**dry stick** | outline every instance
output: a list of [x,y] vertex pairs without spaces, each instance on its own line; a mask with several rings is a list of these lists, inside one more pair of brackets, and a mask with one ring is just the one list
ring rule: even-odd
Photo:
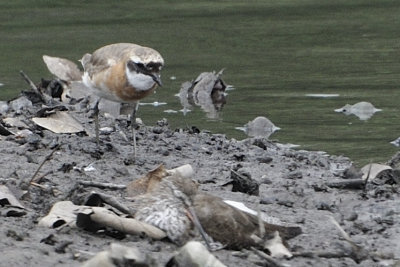
[[105,183],[89,181],[79,181],[78,183],[84,186],[88,186],[97,187],[103,189],[120,190],[126,189],[126,185],[118,184],[109,183]]
[[191,205],[189,205],[188,208],[189,215],[192,217],[190,218],[194,224],[197,228],[201,236],[205,242],[208,249],[210,252],[212,249],[212,248],[208,239],[206,233],[199,220],[195,211]]
[[101,199],[104,202],[108,204],[118,210],[126,214],[132,215],[132,213],[128,207],[122,203],[118,201],[116,197],[104,193],[98,192],[91,192],[94,194],[98,195]]
[[328,216],[332,223],[337,227],[341,234],[344,239],[350,244],[352,249],[350,257],[358,263],[365,259],[365,258],[369,256],[368,254],[369,254],[367,250],[360,246],[356,244],[344,230],[339,224],[332,216]]
[[53,170],[50,170],[45,173],[41,175],[35,179],[30,183],[35,183],[39,184],[44,177],[48,175],[53,173]]
[[259,233],[261,238],[263,238],[265,234],[265,228],[264,221],[263,221],[260,207],[260,203],[259,202],[257,209],[257,213],[259,228]]
[[28,76],[21,70],[20,69],[20,74],[23,78],[28,84],[35,93],[40,97],[41,101],[47,104],[51,102],[59,103],[60,102],[47,95],[42,93]]
[[29,85],[33,91],[39,95],[42,99],[41,99],[44,103],[45,101],[43,97],[43,94],[39,91],[37,87],[27,75],[21,70],[20,69],[20,74]]
[[43,166],[45,162],[49,160],[55,152],[60,146],[60,144],[58,144],[52,151],[49,155],[47,155],[39,166],[38,168],[31,178],[28,184],[28,189],[29,187],[32,183],[34,179],[40,170]]
[[372,166],[372,161],[370,161],[369,167],[367,175],[367,179],[366,177],[364,187],[364,192],[366,191],[368,180],[369,180]]
[[268,265],[266,266],[273,267],[285,267],[285,265],[283,265],[276,260],[274,258],[267,254],[261,251],[256,249],[253,247],[251,247],[251,250],[256,254],[267,261]]

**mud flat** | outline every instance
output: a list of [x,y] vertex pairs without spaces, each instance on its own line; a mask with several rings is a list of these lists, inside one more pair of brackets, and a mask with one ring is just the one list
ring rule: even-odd
[[[362,179],[356,169],[352,171],[350,159],[317,152],[288,149],[276,142],[260,139],[232,140],[220,134],[212,134],[194,127],[187,129],[170,129],[166,120],[161,120],[155,125],[142,125],[137,133],[137,157],[133,160],[133,147],[130,141],[130,130],[123,117],[115,120],[101,116],[100,149],[96,146],[93,121],[85,104],[81,102],[66,106],[66,112],[78,121],[84,130],[77,133],[55,133],[34,123],[32,118],[63,111],[55,109],[44,110],[40,103],[18,105],[7,103],[2,112],[0,143],[0,182],[7,187],[24,208],[12,207],[3,198],[1,203],[0,246],[0,265],[15,266],[78,266],[99,252],[108,249],[112,242],[138,248],[140,252],[154,258],[159,266],[164,266],[179,247],[168,240],[156,241],[146,237],[122,234],[116,231],[102,230],[91,232],[65,225],[54,229],[39,226],[38,221],[47,214],[56,202],[69,200],[80,206],[81,196],[92,190],[112,195],[123,201],[126,194],[124,189],[110,189],[81,185],[81,181],[125,185],[149,172],[161,164],[170,169],[189,163],[194,169],[194,178],[199,184],[199,190],[227,199],[241,202],[250,208],[261,211],[286,223],[301,226],[303,233],[288,241],[293,257],[289,259],[276,259],[276,263],[285,266],[357,266],[394,266],[400,257],[400,225],[398,155],[386,163],[392,167],[374,178],[350,187],[346,181]],[[265,266],[265,260],[250,249],[238,251],[224,249],[212,252],[226,266]],[[255,190],[233,189],[232,183],[235,174],[245,177],[255,185]],[[333,221],[337,222],[348,237],[340,231]],[[343,182],[345,186],[335,186]]]

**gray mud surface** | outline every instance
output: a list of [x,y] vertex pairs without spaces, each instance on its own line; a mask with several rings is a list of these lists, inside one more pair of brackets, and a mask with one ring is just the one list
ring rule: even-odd
[[[170,169],[189,163],[195,170],[195,178],[200,184],[200,190],[228,199],[242,202],[256,211],[259,204],[262,211],[287,223],[299,225],[304,233],[288,241],[292,253],[311,252],[330,252],[343,255],[331,258],[296,256],[290,259],[276,259],[280,263],[289,266],[394,266],[400,257],[400,205],[399,186],[390,177],[368,183],[365,189],[339,189],[327,187],[326,182],[345,179],[352,162],[347,158],[332,156],[323,153],[289,149],[267,140],[249,139],[241,141],[227,139],[224,135],[189,129],[170,129],[165,121],[160,121],[157,125],[141,126],[137,134],[137,159],[132,161],[133,146],[124,139],[119,130],[100,135],[101,143],[99,152],[93,134],[55,134],[34,124],[31,120],[41,106],[35,105],[17,112],[13,111],[3,114],[2,118],[13,117],[25,122],[33,133],[26,136],[0,136],[0,180],[2,185],[7,185],[26,208],[26,214],[22,216],[6,216],[7,206],[0,206],[1,215],[0,234],[0,266],[78,266],[97,252],[108,249],[110,243],[119,243],[134,247],[156,259],[163,267],[178,247],[167,240],[155,241],[145,237],[126,235],[110,231],[91,232],[67,226],[55,230],[38,226],[39,219],[46,215],[56,201],[69,200],[81,205],[78,195],[93,190],[113,195],[123,200],[126,191],[94,188],[78,185],[79,180],[127,185],[131,181],[141,177],[161,164]],[[227,266],[267,266],[264,260],[249,250],[235,251],[223,249],[212,253]],[[232,169],[251,178],[259,184],[259,192],[255,195],[232,191],[230,187],[223,185],[230,181]],[[67,108],[81,122],[89,133],[93,133],[94,123],[81,103]],[[364,249],[364,253],[359,253],[359,265],[351,256],[351,247],[328,217],[334,217],[354,242]],[[125,119],[118,119],[116,123],[122,132],[131,137]],[[35,178],[41,186],[32,185],[28,187],[29,181],[42,163],[43,164]],[[114,127],[114,121],[101,116],[100,125]],[[60,146],[49,159],[45,160],[58,144]],[[6,128],[18,132],[17,127]],[[396,160],[390,163],[396,167]]]

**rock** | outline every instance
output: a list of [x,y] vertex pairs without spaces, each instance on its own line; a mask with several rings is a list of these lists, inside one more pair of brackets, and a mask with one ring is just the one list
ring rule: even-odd
[[232,190],[234,192],[240,192],[252,195],[258,195],[259,191],[259,185],[256,181],[252,179],[250,174],[246,172],[240,172],[240,170],[237,171],[231,170],[231,180],[232,178],[231,184],[233,185]]
[[222,267],[226,266],[222,263],[203,246],[200,242],[194,241],[190,241],[180,249],[177,253],[167,264],[168,267],[184,267],[188,266],[197,267]]
[[143,267],[151,267],[155,266],[155,261],[147,255],[142,253],[136,248],[124,246],[116,243],[112,243],[109,250],[100,252],[92,258],[84,263],[81,267],[95,267],[99,266],[104,267],[132,266]]
[[9,107],[17,113],[19,113],[24,109],[25,109],[29,108],[33,106],[31,101],[26,97],[25,96],[21,96],[14,100],[13,100],[9,103]]
[[301,171],[293,171],[289,172],[286,176],[287,179],[299,179],[303,178],[303,176]]
[[0,114],[6,114],[8,112],[9,106],[6,101],[0,101]]

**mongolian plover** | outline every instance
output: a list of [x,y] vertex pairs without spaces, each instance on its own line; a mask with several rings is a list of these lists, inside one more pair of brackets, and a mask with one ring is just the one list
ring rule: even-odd
[[[138,101],[152,93],[157,86],[162,86],[160,75],[160,71],[164,65],[164,61],[160,53],[151,48],[129,43],[118,43],[105,46],[98,49],[91,54],[85,54],[81,61],[84,71],[82,79],[84,84],[91,89],[97,96],[113,101],[123,103],[132,103],[134,106],[131,118],[133,132],[134,131]],[[96,136],[97,142],[99,142],[98,133],[98,112],[96,112]],[[136,152],[135,136],[133,133],[135,149]],[[98,100],[95,108],[98,108]]]

